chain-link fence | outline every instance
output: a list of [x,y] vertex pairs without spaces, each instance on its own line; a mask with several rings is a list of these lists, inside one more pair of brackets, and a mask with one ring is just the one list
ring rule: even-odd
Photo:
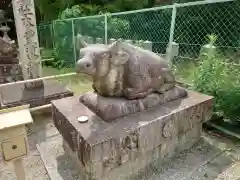
[[104,15],[98,15],[100,16],[83,17],[72,20],[73,24],[74,32],[74,40],[73,40],[75,45],[74,60],[73,64],[74,63],[76,62],[79,56],[79,50],[81,46],[76,37],[77,37],[78,34],[82,35],[88,43],[92,44],[93,43],[104,43],[106,37],[105,36],[105,26],[106,24]]
[[150,41],[152,44],[152,51],[157,53],[164,54],[166,53],[166,48],[169,41],[169,37],[171,24],[172,9],[167,7],[162,7],[161,9],[157,8],[158,9],[149,10],[135,13],[134,11],[129,13],[116,13],[111,15],[108,19],[108,38],[121,39],[119,38],[131,40],[134,42],[139,41]]
[[[235,1],[222,1],[217,3],[192,3],[180,4],[176,5],[176,16],[175,20],[173,41],[178,44],[178,51],[177,56],[174,63],[176,66],[179,77],[189,82],[192,78],[192,74],[199,64],[200,55],[205,51],[211,47],[215,49],[219,57],[223,63],[231,63],[238,64],[235,68],[239,68],[240,60],[240,46],[239,42],[240,38],[240,13],[240,6],[239,2]],[[210,35],[210,39],[206,38]]]
[[[185,77],[189,77],[189,70],[197,67],[197,60],[204,49],[209,47],[209,40],[207,36],[214,36],[216,40],[212,46],[217,49],[218,53],[223,57],[222,59],[236,64],[240,64],[240,5],[238,1],[226,0],[218,0],[215,2],[200,1],[192,3],[177,4],[166,6],[140,10],[126,12],[101,15],[54,21],[52,26],[53,33],[46,33],[47,35],[52,34],[55,53],[58,64],[69,67],[74,65],[79,56],[79,44],[76,37],[79,34],[83,35],[89,43],[109,43],[115,39],[120,39],[129,40],[136,43],[150,42],[151,46],[150,50],[161,55],[170,55],[166,58],[172,61],[177,70],[177,75]],[[41,44],[46,41],[52,39],[44,36],[40,30],[40,40]],[[43,47],[51,47],[47,45]]]
[[37,27],[38,32],[39,42],[40,47],[47,48],[54,48],[54,39],[53,24],[51,23],[49,24],[42,24]]
[[234,53],[240,46],[240,30],[239,32],[240,24],[239,20],[240,16],[240,4],[236,1],[229,1],[225,2],[206,4],[202,4],[189,6],[188,4],[181,4],[177,5],[177,10],[175,23],[174,36],[174,42],[178,43],[180,48],[179,51],[179,56],[184,57],[190,58],[194,58],[198,57],[200,51],[203,45],[208,43],[206,36],[213,34],[217,36],[215,44],[224,55],[228,56],[234,60]]

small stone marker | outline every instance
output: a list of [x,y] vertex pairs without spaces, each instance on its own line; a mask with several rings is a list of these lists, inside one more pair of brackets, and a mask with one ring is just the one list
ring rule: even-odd
[[80,116],[77,118],[78,122],[82,123],[86,123],[88,121],[88,117],[86,116]]

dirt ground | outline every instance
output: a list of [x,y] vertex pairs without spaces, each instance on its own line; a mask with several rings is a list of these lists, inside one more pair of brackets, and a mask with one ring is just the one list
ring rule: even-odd
[[[240,144],[237,140],[230,139],[216,133],[208,132],[204,132],[202,140],[204,142],[199,144],[190,151],[182,154],[174,158],[174,161],[168,163],[167,167],[163,166],[159,167],[156,163],[150,166],[150,170],[141,173],[132,179],[161,180],[165,179],[170,180],[170,179],[187,180],[195,180],[199,179],[206,180],[240,180]],[[51,114],[47,113],[43,114],[33,114],[34,124],[29,125],[27,126],[29,149],[28,156],[24,158],[24,163],[27,179],[28,180],[73,180],[80,179],[77,174],[70,165],[68,159],[62,155],[63,151],[59,142],[60,135],[54,126],[51,119]],[[4,163],[0,156],[0,180],[16,180],[16,178],[12,163]],[[45,159],[39,152],[37,145],[45,149],[46,153],[55,154],[51,157]],[[57,160],[61,153],[62,160]],[[56,165],[57,161],[59,161],[61,165]],[[58,158],[52,158],[56,156]]]

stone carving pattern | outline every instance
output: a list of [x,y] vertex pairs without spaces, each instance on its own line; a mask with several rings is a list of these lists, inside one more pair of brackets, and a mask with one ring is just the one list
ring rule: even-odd
[[[22,80],[22,75],[21,68],[19,64],[12,63],[10,62],[7,64],[4,63],[4,61],[2,65],[1,62],[1,56],[0,59],[0,75],[1,83],[6,83],[15,81]],[[10,59],[9,59],[10,61],[12,60]],[[5,58],[4,60],[6,60]]]
[[166,122],[165,122],[163,126],[162,134],[164,138],[172,138],[172,137],[174,133],[175,131],[176,133],[176,127],[174,121],[175,120],[170,120]]
[[18,55],[18,50],[16,45],[14,41],[9,41],[11,42],[4,40],[1,36],[0,39],[0,57],[1,59],[8,58],[16,58]]
[[0,10],[0,31],[2,31],[4,35],[3,37],[0,37],[0,60],[7,59],[5,58],[10,58],[9,62],[10,60],[11,62],[11,58],[16,58],[18,55],[18,50],[16,45],[15,42],[10,39],[7,33],[10,29],[7,25],[7,23],[9,20],[5,18],[5,12],[2,10]]
[[75,128],[62,117],[61,118],[61,114],[55,107],[54,110],[56,112],[52,113],[56,116],[56,115],[58,116],[53,118],[54,122],[55,125],[58,130],[59,128],[59,132],[61,132],[62,136],[68,144],[69,146],[74,152],[77,151],[77,137],[78,133],[77,133]]
[[120,150],[121,152],[121,163],[124,163],[130,159],[133,154],[130,153],[134,153],[139,151],[139,133],[136,131],[132,131],[134,132],[130,132],[129,135],[122,139],[121,144]]
[[134,132],[130,132],[125,138],[120,138],[120,142],[119,146],[116,147],[116,153],[115,151],[111,152],[107,158],[103,160],[103,166],[105,171],[110,171],[116,167],[119,166],[129,160],[131,153],[133,153],[138,152],[139,148],[139,135],[137,131],[132,131]]
[[184,126],[185,124],[184,130],[185,128],[184,132],[188,131],[193,128],[194,125],[201,122],[203,117],[203,106],[202,104],[198,104],[198,105],[190,107],[187,109],[186,110],[185,117],[184,119],[185,121]]
[[90,152],[91,148],[90,146],[84,138],[79,134],[77,136],[77,153],[79,161],[83,164],[82,165],[86,167],[88,163],[90,160]]
[[117,153],[111,152],[108,157],[103,160],[103,165],[104,171],[108,171],[109,172],[116,167],[120,166],[120,162],[118,156],[115,154]]
[[201,118],[202,122],[205,122],[209,120],[210,118],[211,120],[213,109],[213,100],[208,100],[210,101],[206,102],[202,108],[202,120]]

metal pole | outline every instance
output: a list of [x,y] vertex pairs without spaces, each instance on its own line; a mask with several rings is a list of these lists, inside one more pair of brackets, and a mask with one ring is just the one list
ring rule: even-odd
[[105,31],[105,44],[108,44],[108,23],[107,14],[105,14],[104,18],[105,22],[104,25],[105,23],[105,29],[104,27]]
[[74,24],[74,20],[70,21],[72,22],[72,35],[73,47],[74,57],[75,65],[77,60],[76,53],[76,44],[75,31]]
[[21,84],[30,82],[34,82],[43,80],[54,79],[64,77],[76,75],[76,73],[65,73],[67,74],[62,74],[58,75],[48,76],[39,78],[26,80],[22,81],[10,82],[11,83],[0,84],[0,88],[3,87],[16,84]]
[[29,103],[28,105],[24,105],[15,107],[12,107],[8,108],[3,106],[3,109],[0,110],[0,114],[4,113],[8,113],[13,111],[17,111],[25,109],[29,109],[30,112],[33,112],[49,108],[51,108],[52,105],[50,104],[43,105],[31,108],[28,107],[30,107]]
[[55,59],[53,58],[48,58],[46,59],[42,59],[41,62],[49,61],[53,61]]
[[55,48],[55,22],[53,19],[52,24],[52,29],[51,27],[52,31],[52,39],[53,45],[52,43],[53,47],[51,48]]
[[171,22],[170,33],[168,46],[167,59],[170,64],[171,66],[172,64],[172,43],[174,39],[174,35],[175,23],[177,10],[176,6],[177,8],[177,4],[175,4],[177,3],[173,4],[172,15]]
[[177,4],[177,7],[184,7],[193,6],[200,5],[211,4],[218,3],[233,2],[237,0],[208,0],[210,1],[204,0],[206,1],[197,1],[193,2],[181,3]]
[[46,108],[51,108],[52,105],[51,104],[47,104],[45,105],[44,105],[32,108],[28,109],[31,111],[29,112],[35,112],[41,110],[48,109]]

